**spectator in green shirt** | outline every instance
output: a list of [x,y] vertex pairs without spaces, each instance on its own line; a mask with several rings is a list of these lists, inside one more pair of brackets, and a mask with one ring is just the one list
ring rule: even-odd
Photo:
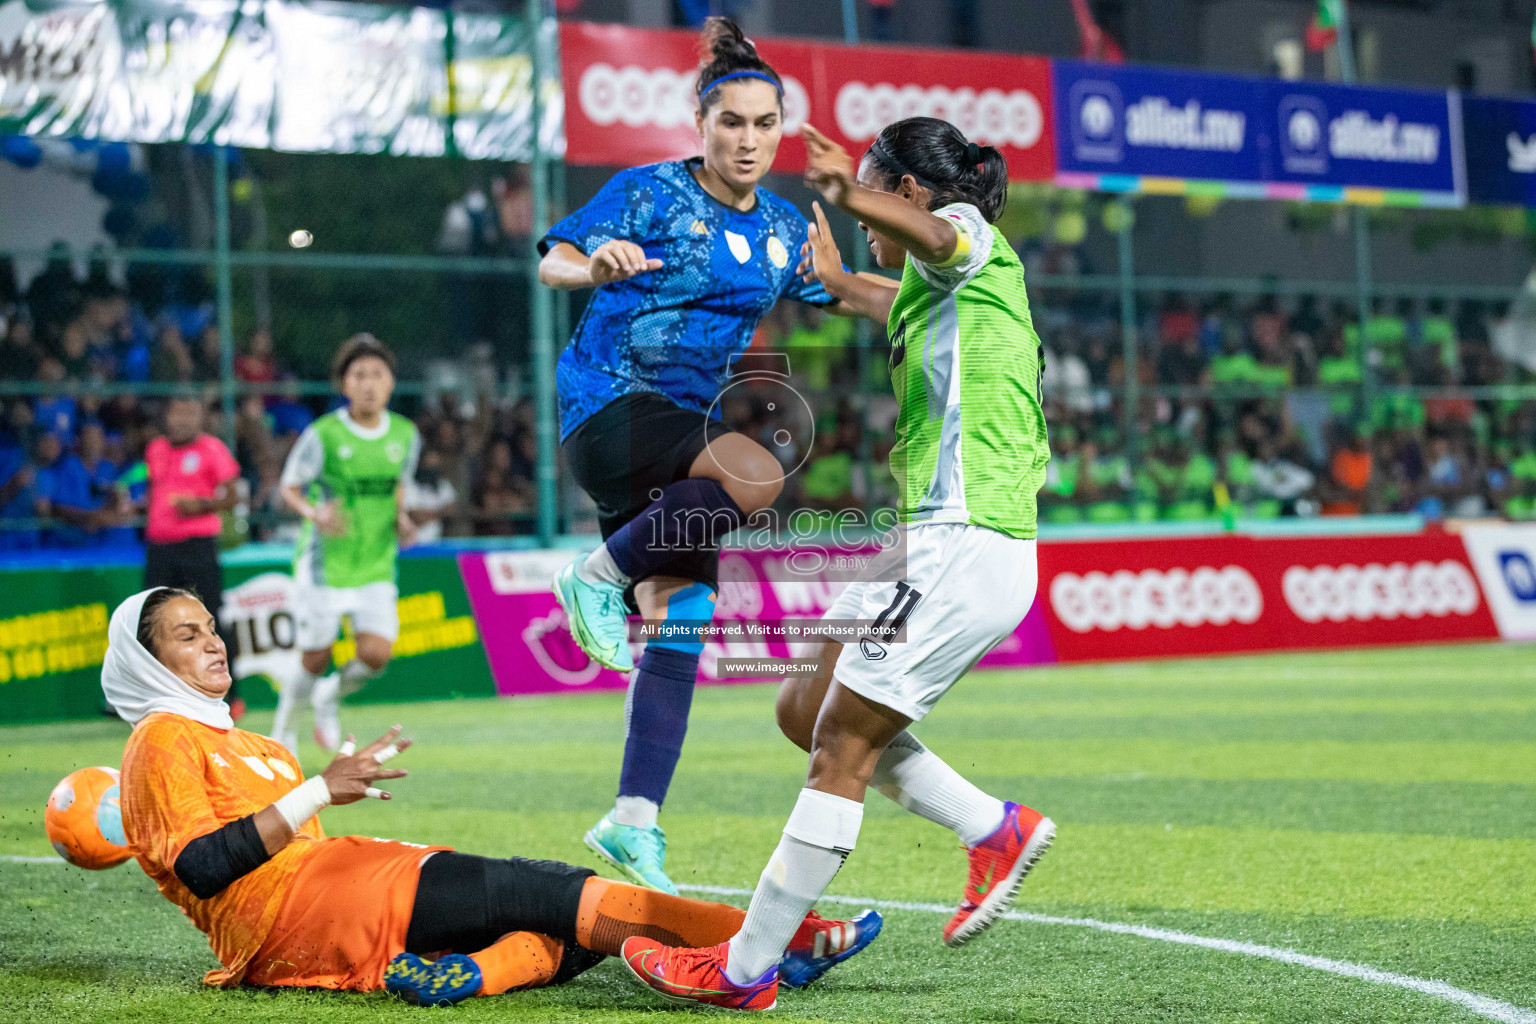
[[1514,519],[1536,519],[1536,450],[1529,441],[1521,445],[1520,453],[1509,462],[1510,494],[1504,506],[1505,514]]

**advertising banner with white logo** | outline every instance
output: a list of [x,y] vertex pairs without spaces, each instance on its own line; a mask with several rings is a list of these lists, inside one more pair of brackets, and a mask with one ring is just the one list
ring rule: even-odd
[[[596,664],[577,646],[551,588],[554,573],[570,561],[570,551],[517,551],[461,553],[459,564],[499,694],[516,695],[624,688],[626,677]],[[831,569],[823,550],[807,546],[775,551],[725,551],[721,558],[719,595],[715,611],[716,623],[780,624],[787,620],[818,620],[841,591],[846,577]],[[722,680],[717,663],[722,658],[775,660],[811,655],[817,643],[797,644],[777,635],[705,642],[700,665],[701,683],[756,681],[743,677]],[[980,667],[1019,667],[1055,661],[1041,605],[1037,602],[1020,627],[982,659]],[[758,679],[779,679],[766,673]],[[637,658],[642,646],[633,644]]]
[[1469,96],[1462,99],[1467,190],[1470,201],[1475,203],[1536,206],[1536,102]]
[[1041,595],[1047,605],[1050,634],[1060,661],[1103,660],[1497,638],[1498,634],[1460,540],[1442,533],[1389,536],[1268,538],[1234,536],[1103,542],[1064,542],[1040,545]]
[[[1394,193],[1390,201],[1414,205],[1459,206],[1466,202],[1460,99],[1455,93],[1379,89],[1272,80],[1264,82],[1270,166],[1266,176],[1274,182],[1339,189],[1382,190]],[[1340,192],[1337,199],[1367,201],[1369,196],[1352,197]]]
[[[883,47],[849,47],[763,38],[759,51],[783,78],[786,132],[774,167],[780,172],[798,173],[805,168],[805,150],[797,131],[806,119],[854,153],[861,153],[885,125],[908,116],[929,115],[954,122],[973,142],[998,147],[1007,159],[1013,180],[1048,180],[1055,168],[1051,113],[1050,61],[1039,57]],[[698,40],[696,33],[570,22],[561,25],[561,66],[566,89],[567,163],[625,167],[700,154],[700,139],[695,125]]]
[[1257,113],[1261,83],[1252,79],[1070,61],[1053,61],[1059,167],[1066,173],[1256,182],[1263,179],[1263,157]]
[[1460,206],[1466,202],[1459,99],[1455,94],[1327,85],[1055,60],[1053,68],[1059,184],[1112,191],[1185,192],[1191,183],[1204,183],[1208,192],[1221,195],[1420,206]]
[[1463,530],[1463,538],[1502,638],[1512,640],[1536,640],[1536,525],[1490,525],[1469,527]]

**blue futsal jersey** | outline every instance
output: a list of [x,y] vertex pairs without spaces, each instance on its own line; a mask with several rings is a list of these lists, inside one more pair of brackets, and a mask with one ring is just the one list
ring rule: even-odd
[[790,203],[761,188],[751,211],[738,211],[709,196],[690,173],[691,160],[634,167],[614,176],[590,202],[552,227],[541,244],[541,252],[563,240],[588,255],[607,240],[624,239],[640,245],[648,257],[663,260],[661,269],[597,288],[558,363],[557,380],[562,441],[585,420],[618,397],[637,392],[659,393],[684,409],[707,412],[725,384],[731,359],[748,347],[758,322],[782,296],[822,306],[834,301],[818,282],[804,283],[795,273],[808,223]]

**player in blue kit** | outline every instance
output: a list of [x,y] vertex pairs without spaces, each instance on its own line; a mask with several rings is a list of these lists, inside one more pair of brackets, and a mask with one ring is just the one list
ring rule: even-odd
[[[699,621],[712,618],[718,581],[719,539],[776,499],[784,483],[781,462],[761,444],[724,426],[711,408],[728,378],[731,359],[746,350],[759,320],[783,297],[840,310],[821,285],[795,274],[808,223],[790,203],[757,186],[773,162],[784,129],[781,79],[732,21],[712,17],[704,31],[705,57],[696,86],[704,157],[632,168],[614,176],[590,202],[552,227],[542,242],[541,282],[561,289],[597,288],[557,367],[562,449],[571,473],[597,504],[605,543],[559,572],[554,587],[578,643],[595,661],[622,672],[633,669],[625,613],[633,606],[650,620]],[[702,643],[696,637],[650,641],[631,680],[626,707],[627,737],[616,807],[585,835],[586,844],[631,880],[675,893],[664,868],[665,834],[656,822],[683,745]]]

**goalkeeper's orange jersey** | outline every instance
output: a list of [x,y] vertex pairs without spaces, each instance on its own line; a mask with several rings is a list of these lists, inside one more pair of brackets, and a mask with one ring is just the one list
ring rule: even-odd
[[320,849],[324,833],[316,816],[303,824],[291,844],[208,900],[196,898],[174,874],[174,863],[190,841],[258,811],[296,787],[304,777],[292,753],[274,740],[239,729],[219,730],[178,715],[155,712],[137,723],[126,746],[121,771],[121,802],[126,839],[143,868],[166,898],[178,905],[193,924],[209,936],[210,946],[225,968],[209,972],[204,981],[217,985],[237,985],[272,926],[303,865]]

